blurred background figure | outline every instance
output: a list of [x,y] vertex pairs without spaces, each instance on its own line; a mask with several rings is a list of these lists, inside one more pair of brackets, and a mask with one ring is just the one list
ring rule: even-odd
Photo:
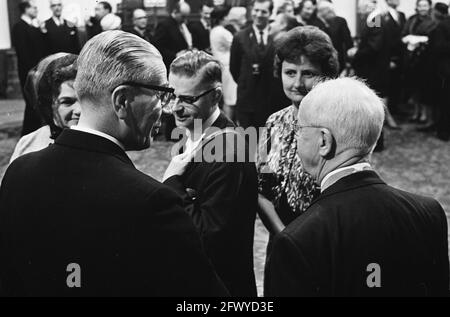
[[342,17],[336,15],[335,9],[333,5],[330,1],[326,0],[322,0],[318,2],[317,9],[317,14],[318,18],[323,24],[323,29],[330,37],[334,46],[338,53],[339,63],[341,72],[346,68],[347,60],[347,51],[353,47],[353,41],[346,19]]
[[[189,4],[183,1],[175,3],[175,4],[169,16],[158,24],[155,31],[154,40],[154,44],[161,54],[167,69],[169,69],[172,62],[180,53],[186,50],[192,49],[193,45],[192,35],[189,30],[186,24],[187,18],[191,12]],[[162,118],[163,128],[166,140],[171,140],[171,135],[172,131],[175,127],[175,123],[173,115],[163,114]]]
[[110,13],[105,16],[102,19],[100,23],[102,28],[102,31],[119,30],[121,29],[121,25],[122,23],[121,18],[113,13]]
[[437,118],[436,123],[437,137],[443,141],[450,141],[450,18],[448,14],[449,9],[447,5],[442,3],[436,3],[434,13],[439,23],[432,37],[431,45],[435,62],[435,66],[438,82],[437,97]]
[[231,46],[233,39],[233,34],[224,27],[228,24],[228,15],[230,11],[230,6],[219,6],[214,9],[211,15],[212,29],[210,35],[211,50],[212,54],[222,65],[222,81],[223,103],[223,111],[228,118],[235,122],[235,108],[237,95],[237,85],[232,76],[229,67]]
[[224,27],[228,30],[234,35],[240,30],[245,27],[247,23],[247,19],[246,17],[247,13],[247,9],[244,7],[231,7],[227,20],[227,25]]
[[33,132],[22,137],[17,144],[10,160],[10,163],[19,156],[45,148],[55,140],[64,128],[68,128],[78,123],[81,111],[73,85],[77,71],[76,65],[77,55],[64,53],[59,53],[49,56],[42,60],[34,69],[29,72],[26,85],[26,93],[37,111],[41,117],[45,125]]
[[192,21],[188,24],[188,28],[192,35],[193,47],[199,50],[209,50],[210,46],[210,42],[211,20],[211,14],[214,9],[214,5],[212,0],[207,0],[203,2],[200,13],[200,20],[196,21]]
[[142,9],[135,9],[132,14],[133,18],[133,27],[131,28],[125,29],[123,30],[138,36],[151,43],[152,41],[152,37],[147,27],[148,27],[148,17],[146,12]]
[[95,10],[95,16],[91,17],[90,16],[86,22],[86,30],[88,38],[89,39],[102,32],[103,30],[101,24],[101,20],[108,14],[112,13],[112,9],[111,5],[107,2],[105,1],[101,1],[96,5]]
[[17,56],[19,78],[22,91],[26,103],[22,131],[21,135],[23,136],[32,132],[41,127],[41,121],[38,115],[33,108],[33,106],[24,92],[24,89],[28,73],[46,54],[47,49],[45,45],[44,35],[37,20],[38,11],[34,1],[23,1],[19,3],[19,10],[21,14],[21,20],[14,25],[12,32],[12,45],[14,46]]
[[62,17],[62,11],[63,7],[62,0],[50,0],[50,8],[52,12],[52,17],[45,21],[45,28],[46,30],[45,35],[48,54],[54,54],[59,52],[63,52],[75,54],[79,54],[80,48],[77,27],[73,23],[69,22]]
[[299,4],[297,8],[295,10],[297,22],[298,22],[300,26],[310,25],[314,25],[314,24],[316,17],[316,7],[317,3],[316,0],[302,0]]
[[424,124],[425,131],[433,127],[433,116],[432,107],[435,103],[433,99],[436,92],[433,88],[438,84],[434,77],[432,52],[428,44],[431,35],[439,23],[432,17],[432,0],[419,0],[416,4],[416,14],[410,17],[407,22],[403,31],[403,41],[407,46],[407,50],[405,62],[405,75],[406,93],[409,102],[413,107],[412,121]]

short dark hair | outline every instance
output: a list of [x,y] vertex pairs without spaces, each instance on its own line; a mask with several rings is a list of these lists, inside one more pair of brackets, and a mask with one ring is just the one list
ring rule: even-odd
[[449,6],[444,3],[439,2],[435,4],[434,9],[443,15],[448,15],[449,7]]
[[307,2],[312,2],[312,4],[316,6],[317,5],[317,1],[315,0],[302,0],[299,4],[297,8],[295,10],[295,14],[300,14],[302,11],[304,7]]
[[277,12],[276,13],[278,14],[285,13],[285,11],[288,6],[292,6],[294,9],[294,3],[289,0],[290,1],[286,1],[281,5],[277,8]]
[[221,64],[209,54],[203,51],[197,51],[188,51],[174,60],[170,66],[170,73],[171,73],[188,77],[194,77],[197,75],[201,74],[202,77],[201,84],[213,84],[222,82],[222,73]]
[[313,63],[320,67],[323,76],[329,78],[337,78],[339,71],[339,65],[337,52],[333,45],[329,36],[318,28],[313,26],[305,26],[303,27],[297,27],[283,34],[275,43],[275,75],[280,78],[281,72],[281,66],[284,60],[291,63],[299,63],[302,56],[306,57]]
[[211,14],[211,23],[212,27],[216,26],[229,14],[231,7],[226,5],[221,5],[223,6],[219,6],[215,7]]
[[253,7],[255,3],[261,3],[270,2],[269,11],[272,12],[273,12],[274,6],[274,4],[272,0],[254,0],[252,4]]
[[19,10],[21,14],[24,14],[27,8],[31,7],[30,1],[21,1],[18,6]]
[[205,0],[203,1],[202,2],[202,7],[205,6],[209,7],[210,8],[214,8],[215,6],[213,0]]
[[432,0],[417,0],[416,3],[416,7],[418,5],[420,1],[427,1],[431,8],[432,6]]
[[31,101],[33,105],[45,123],[50,126],[51,133],[52,137],[56,137],[60,133],[61,128],[56,126],[53,120],[54,106],[56,99],[61,91],[61,85],[66,81],[74,81],[77,73],[77,55],[65,53],[58,53],[49,56],[40,61],[38,65],[29,72],[25,86],[25,92]]
[[112,12],[112,8],[111,4],[105,1],[102,1],[97,4],[101,4],[106,11],[107,9],[110,13]]

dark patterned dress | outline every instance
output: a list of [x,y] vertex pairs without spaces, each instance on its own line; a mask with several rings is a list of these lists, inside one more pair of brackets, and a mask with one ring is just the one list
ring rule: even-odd
[[297,109],[293,104],[271,115],[266,122],[265,131],[261,134],[259,143],[258,154],[256,162],[258,172],[259,192],[274,204],[277,213],[284,225],[287,225],[307,209],[312,201],[320,192],[310,175],[305,172],[297,155],[297,143],[295,138],[293,126],[296,121]]

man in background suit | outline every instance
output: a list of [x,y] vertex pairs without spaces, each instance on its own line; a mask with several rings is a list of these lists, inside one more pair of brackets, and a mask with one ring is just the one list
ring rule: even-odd
[[274,57],[273,38],[269,31],[269,19],[272,13],[273,8],[273,4],[272,0],[255,0],[252,10],[253,24],[250,26],[240,31],[234,36],[231,48],[230,61],[230,71],[237,84],[237,100],[236,104],[237,116],[240,126],[245,128],[250,127],[262,127],[270,113],[270,107],[269,103],[271,91],[271,84],[273,81],[273,61]]
[[101,25],[101,21],[106,15],[111,13],[112,11],[112,6],[106,1],[102,1],[98,2],[95,8],[95,16],[89,18],[86,22],[86,30],[88,39],[89,39],[102,32],[103,30]]
[[161,113],[161,101],[165,102],[174,91],[166,86],[166,70],[159,53],[152,45],[136,36],[122,31],[110,31],[101,34],[87,42],[79,56],[75,88],[83,113],[76,128],[63,131],[51,147],[21,157],[13,162],[6,171],[0,190],[0,294],[11,296],[221,296],[226,292],[207,259],[192,221],[182,208],[180,199],[172,190],[137,170],[124,151],[148,149]]
[[36,5],[34,1],[24,1],[19,3],[19,8],[21,15],[20,21],[15,24],[12,31],[12,43],[15,49],[17,57],[19,78],[26,105],[25,110],[22,132],[22,136],[30,133],[41,127],[41,121],[28,97],[24,92],[24,89],[28,73],[31,69],[37,65],[40,60],[46,56],[46,50],[44,36],[36,19],[38,13]]
[[51,18],[45,21],[45,31],[46,29],[45,37],[48,50],[48,54],[52,54],[60,52],[79,54],[80,48],[78,36],[78,32],[76,26],[62,18],[61,14],[62,12],[62,0],[50,0],[50,7],[53,14]]
[[401,102],[401,97],[403,90],[403,81],[404,59],[405,47],[402,41],[402,34],[406,21],[405,13],[397,10],[401,0],[387,0],[388,8],[388,20],[387,24],[388,34],[390,38],[391,49],[390,68],[390,79],[391,83],[389,87],[388,98],[388,102],[389,110],[392,112],[398,111],[398,107]]
[[190,6],[185,2],[177,2],[174,7],[169,17],[159,23],[158,24],[155,31],[154,44],[162,54],[165,65],[169,69],[172,62],[180,51],[181,51],[193,48],[192,36],[186,24],[187,17],[190,13]]
[[369,160],[383,126],[384,116],[384,105],[374,92],[362,82],[351,78],[343,78],[318,84],[303,100],[298,111],[296,134],[298,145],[298,154],[306,171],[312,175],[321,187],[321,194],[308,209],[275,238],[269,261],[265,295],[271,296],[448,296],[449,278],[448,240],[446,214],[438,202],[433,199],[413,194],[388,186],[371,167]]
[[147,13],[142,9],[135,9],[132,14],[133,16],[133,27],[129,29],[123,30],[136,35],[151,43],[152,41],[151,36],[147,29],[148,21]]
[[222,96],[221,83],[221,65],[209,55],[202,51],[187,53],[177,58],[171,65],[169,77],[170,85],[176,90],[173,111],[180,132],[186,132],[184,151],[179,155],[174,156],[164,176],[164,183],[174,189],[183,198],[185,209],[192,218],[200,234],[207,253],[219,276],[224,282],[232,296],[256,296],[256,287],[253,266],[253,249],[254,229],[257,204],[257,181],[255,164],[249,162],[249,156],[243,156],[241,161],[238,156],[249,153],[243,138],[234,131],[234,124],[220,111],[218,104]]
[[214,8],[214,4],[211,1],[203,3],[202,8],[200,12],[200,21],[193,21],[188,24],[188,28],[192,35],[193,47],[199,50],[206,50],[210,48],[210,42],[209,35],[211,28],[211,20],[210,16]]
[[347,61],[347,51],[353,47],[353,42],[349,28],[346,19],[336,15],[334,7],[332,3],[327,0],[323,0],[318,3],[317,9],[318,11],[318,20],[322,22],[324,26],[323,30],[329,35],[331,39],[334,46],[338,53],[338,58],[341,72],[345,69]]

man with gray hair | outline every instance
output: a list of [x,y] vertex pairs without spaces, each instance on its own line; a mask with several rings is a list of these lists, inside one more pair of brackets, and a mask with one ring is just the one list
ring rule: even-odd
[[136,36],[122,31],[108,31],[100,34],[88,41],[80,53],[75,88],[82,110],[82,116],[76,129],[64,130],[51,147],[22,157],[14,161],[7,170],[0,189],[0,287],[3,295],[54,296],[220,296],[226,293],[207,259],[192,221],[182,208],[180,199],[172,190],[137,170],[124,150],[141,150],[149,147],[151,138],[161,114],[161,107],[167,103],[173,90],[167,87],[166,70],[160,54],[151,44]]
[[436,200],[416,195],[390,187],[380,179],[369,163],[370,156],[380,135],[384,119],[384,105],[374,92],[360,81],[350,78],[342,78],[318,84],[303,100],[299,109],[296,130],[299,156],[305,169],[321,186],[321,194],[308,209],[275,238],[267,269],[265,296],[444,296],[448,294],[449,272],[447,223],[445,212]]

